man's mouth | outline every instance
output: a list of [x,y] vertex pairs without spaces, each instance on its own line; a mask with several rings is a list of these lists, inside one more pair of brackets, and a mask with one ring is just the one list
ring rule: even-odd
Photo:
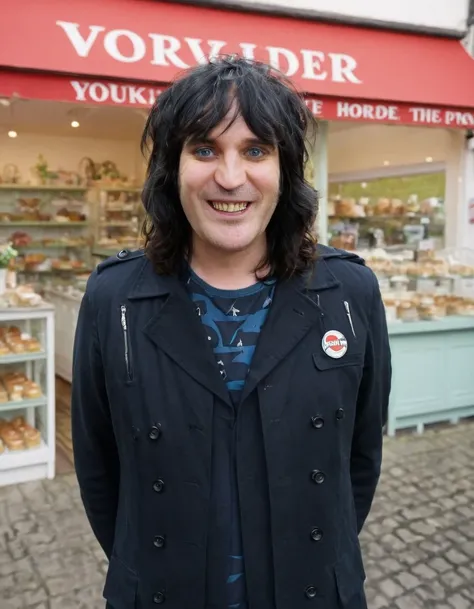
[[246,210],[250,203],[242,201],[238,202],[211,201],[207,202],[217,211],[228,213],[237,213],[242,212]]

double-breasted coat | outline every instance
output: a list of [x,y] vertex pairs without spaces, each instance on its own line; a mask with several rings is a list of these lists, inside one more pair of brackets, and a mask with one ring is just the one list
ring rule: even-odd
[[[384,309],[375,275],[355,255],[321,246],[312,275],[279,282],[271,309],[259,339],[235,420],[236,464],[249,606],[253,609],[365,609],[364,572],[358,536],[370,509],[381,469],[383,427],[386,420],[391,379],[390,354]],[[171,609],[206,609],[206,553],[210,491],[213,409],[232,406],[202,325],[179,278],[157,275],[143,252],[124,252],[100,264],[91,276],[81,306],[74,349],[72,415],[75,464],[85,509],[93,530],[110,562],[103,595],[114,609],[151,609],[159,604]],[[343,357],[335,357],[330,341],[341,334],[346,343]]]

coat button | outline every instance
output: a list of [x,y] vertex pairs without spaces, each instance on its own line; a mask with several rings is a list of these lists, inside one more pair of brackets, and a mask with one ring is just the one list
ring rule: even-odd
[[338,420],[342,420],[345,416],[345,412],[343,408],[339,408],[336,412],[336,419]]
[[308,599],[314,599],[317,595],[317,588],[313,586],[308,586],[305,590],[305,594]]
[[322,472],[318,470],[314,470],[311,475],[312,480],[317,484],[322,484],[325,480],[325,474]]
[[159,493],[163,492],[164,488],[164,481],[161,479],[159,479],[153,483],[153,488],[154,492]]
[[129,254],[128,250],[124,249],[117,254],[117,258],[121,259],[125,259]]
[[313,528],[313,530],[311,532],[311,538],[312,540],[317,542],[321,541],[321,540],[323,536],[323,532],[318,528]]
[[163,593],[159,592],[153,595],[153,603],[158,604],[163,604],[165,601],[165,596]]
[[158,535],[154,537],[154,546],[158,548],[163,548],[165,545],[165,537],[161,535]]
[[161,426],[157,425],[159,426],[154,426],[153,425],[149,433],[149,438],[154,441],[158,439],[161,435]]
[[314,428],[317,429],[321,429],[324,425],[324,420],[321,416],[317,415],[317,416],[312,417],[311,422]]

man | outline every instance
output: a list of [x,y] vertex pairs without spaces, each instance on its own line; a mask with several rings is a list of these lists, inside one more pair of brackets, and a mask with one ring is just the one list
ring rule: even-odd
[[147,121],[142,144],[152,146],[142,201],[148,213],[145,252],[123,252],[100,264],[89,280],[78,323],[74,357],[72,412],[75,461],[85,509],[95,534],[110,561],[104,595],[112,609],[147,609],[162,604],[172,609],[302,609],[310,603],[319,609],[366,609],[363,566],[357,537],[370,510],[381,468],[382,430],[386,420],[391,375],[390,356],[384,309],[375,276],[356,255],[316,245],[312,234],[317,208],[316,192],[304,181],[305,138],[314,125],[304,103],[285,78],[264,65],[233,56],[190,70],[160,96]]

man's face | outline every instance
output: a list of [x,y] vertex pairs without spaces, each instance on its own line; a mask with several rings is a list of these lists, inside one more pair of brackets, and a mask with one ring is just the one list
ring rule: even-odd
[[179,169],[179,188],[181,204],[193,231],[193,246],[204,245],[226,253],[238,252],[250,248],[266,248],[265,231],[278,202],[280,178],[279,156],[277,147],[266,145],[260,142],[250,130],[240,115],[228,129],[227,128],[236,112],[233,106],[225,119],[210,134],[206,141],[186,142],[181,153]]

